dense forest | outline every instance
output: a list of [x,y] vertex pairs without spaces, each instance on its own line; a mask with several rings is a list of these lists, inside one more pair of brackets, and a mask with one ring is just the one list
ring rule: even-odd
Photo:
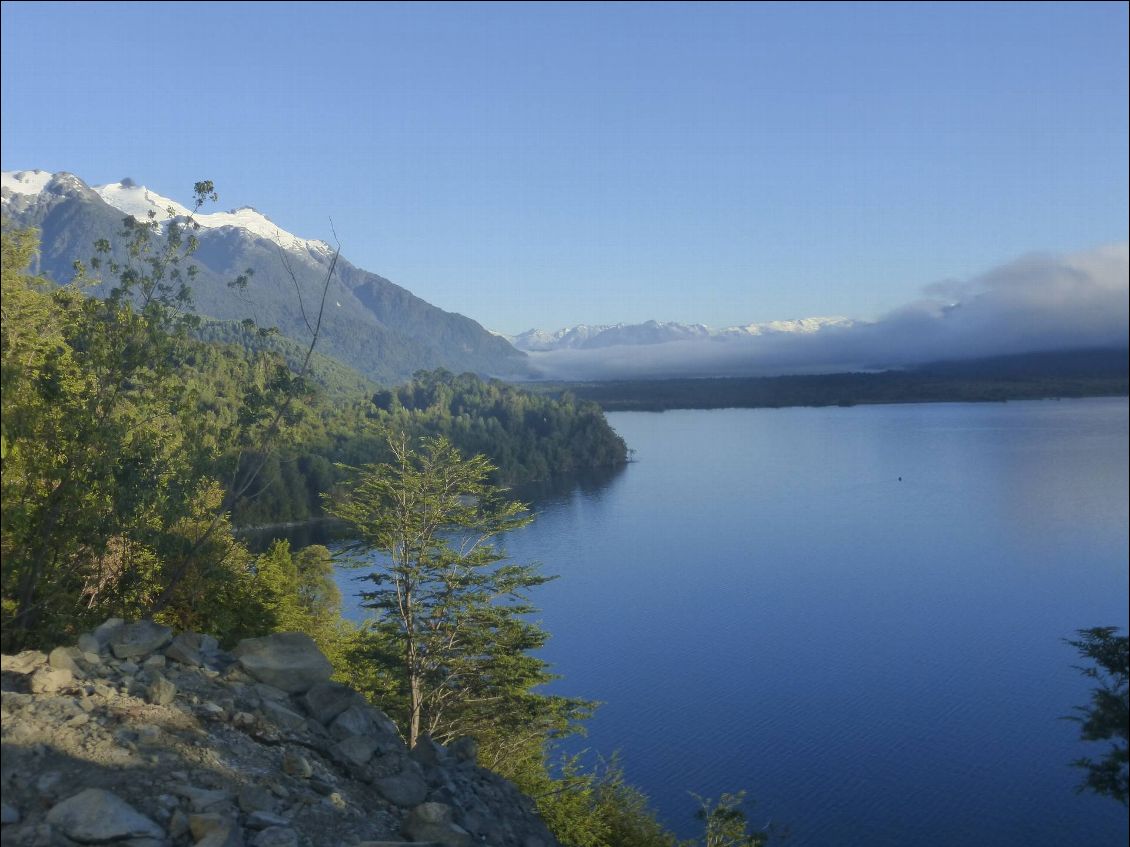
[[[269,503],[266,491],[298,492],[306,505],[343,475],[345,504],[360,497],[369,479],[389,480],[388,497],[356,525],[381,550],[379,527],[389,504],[418,491],[432,505],[434,484],[448,506],[435,538],[444,540],[471,513],[480,513],[491,533],[521,524],[524,506],[507,502],[498,480],[581,467],[587,459],[612,464],[624,461],[625,448],[594,405],[542,398],[467,375],[424,373],[407,385],[344,405],[331,401],[309,376],[310,350],[295,371],[283,351],[267,352],[258,344],[205,343],[190,307],[192,230],[173,224],[163,229],[127,218],[122,236],[128,257],[119,263],[101,248],[88,267],[117,281],[105,299],[86,296],[79,281],[64,287],[25,272],[37,247],[35,231],[4,231],[2,287],[2,510],[0,607],[4,653],[68,643],[107,617],[156,620],[178,630],[214,633],[225,644],[269,632],[299,631],[311,635],[333,664],[337,678],[366,693],[404,727],[415,725],[405,702],[406,666],[389,660],[405,634],[374,605],[374,620],[362,627],[343,620],[330,551],[315,546],[293,553],[285,541],[255,555],[235,536],[231,516],[236,505]],[[465,575],[458,605],[445,604],[447,620],[476,634],[469,650],[406,667],[431,679],[449,679],[453,668],[483,665],[469,700],[464,687],[438,689],[424,714],[433,733],[475,732],[479,760],[513,780],[531,797],[558,840],[569,847],[676,847],[678,840],[659,823],[645,796],[628,784],[616,762],[593,769],[554,754],[553,739],[579,731],[593,703],[539,693],[536,688],[553,676],[533,651],[547,635],[522,617],[527,591],[547,579],[477,543],[469,550],[445,549],[437,560],[428,552],[418,561]],[[738,793],[700,804],[704,844],[737,846],[762,844],[763,834],[748,831]],[[464,460],[459,446],[496,452],[500,467],[481,454]],[[423,487],[409,456],[427,458]],[[470,468],[455,488],[448,481],[451,468]],[[355,472],[331,463],[336,458],[364,465]],[[497,591],[513,602],[498,605]]]
[[528,383],[524,388],[551,397],[571,396],[597,403],[604,411],[661,411],[671,409],[751,408],[935,402],[981,402],[1098,396],[1126,396],[1130,385],[1130,369],[1127,350],[1086,350],[998,357],[964,362],[945,362],[908,370],[761,377],[685,378],[574,383]]

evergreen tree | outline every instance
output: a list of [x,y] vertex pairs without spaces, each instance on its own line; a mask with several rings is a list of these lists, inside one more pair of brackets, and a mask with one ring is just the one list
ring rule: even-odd
[[351,525],[360,539],[360,548],[383,556],[381,566],[368,577],[375,587],[361,594],[365,607],[373,611],[371,649],[396,655],[397,692],[402,700],[408,745],[414,746],[422,732],[442,740],[488,724],[497,726],[510,716],[517,727],[528,721],[540,735],[545,716],[537,714],[554,701],[530,694],[531,687],[550,678],[543,662],[528,654],[543,645],[548,635],[526,618],[533,610],[527,599],[529,590],[550,580],[532,566],[508,563],[493,541],[531,521],[523,504],[505,501],[487,479],[492,467],[482,455],[464,459],[445,438],[423,438],[417,450],[403,437],[389,440],[392,462],[366,466],[327,511]]

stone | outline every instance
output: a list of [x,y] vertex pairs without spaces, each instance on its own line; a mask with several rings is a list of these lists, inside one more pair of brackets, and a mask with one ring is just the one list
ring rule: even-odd
[[165,668],[167,663],[165,655],[157,653],[146,658],[142,664],[142,668],[148,671],[155,671]]
[[232,816],[211,813],[207,814],[194,814],[188,816],[189,829],[197,847],[242,847],[243,841],[241,831],[236,820]]
[[273,826],[262,830],[255,836],[251,842],[252,847],[298,847],[298,838],[296,833],[288,827],[280,826]]
[[98,655],[102,649],[103,645],[92,633],[84,633],[77,639],[77,647],[84,653]]
[[416,746],[411,750],[410,755],[420,764],[431,767],[441,766],[446,758],[446,751],[443,746],[435,742],[428,735],[423,735],[418,738]]
[[329,728],[331,736],[338,740],[357,735],[368,735],[378,733],[397,735],[396,727],[389,718],[377,709],[364,705],[356,704],[350,706],[340,713],[331,723]]
[[38,667],[46,663],[48,657],[44,653],[34,650],[27,650],[14,655],[6,655],[0,656],[0,670],[7,672],[26,674],[33,672]]
[[177,689],[173,683],[163,676],[156,673],[154,678],[149,685],[147,689],[147,699],[151,704],[163,706],[168,705],[174,701],[176,695]]
[[313,773],[313,768],[307,759],[300,754],[288,750],[284,755],[282,765],[283,771],[288,774],[303,779],[307,779],[311,777]]
[[29,685],[31,692],[35,694],[53,693],[74,683],[74,676],[70,670],[41,666],[31,674]]
[[364,705],[364,699],[351,688],[343,684],[335,682],[326,682],[314,686],[305,693],[301,699],[304,707],[313,718],[324,725],[329,725],[339,714],[352,705]]
[[95,788],[89,788],[55,805],[46,816],[47,822],[60,830],[69,838],[84,843],[101,843],[125,839],[148,838],[163,839],[166,833],[160,826],[111,792]]
[[92,631],[91,635],[99,645],[99,649],[95,652],[99,652],[107,648],[112,637],[125,625],[125,621],[121,618],[113,617],[106,620]]
[[380,742],[372,736],[352,736],[338,742],[334,748],[342,757],[358,766],[363,766],[369,761],[380,746]]
[[390,802],[398,806],[406,808],[423,804],[427,796],[428,788],[424,780],[417,774],[409,770],[404,770],[397,774],[376,779],[374,785],[380,794]]
[[7,825],[16,824],[20,822],[21,818],[19,811],[13,806],[3,802],[0,806],[0,824]]
[[261,810],[256,810],[247,815],[246,822],[247,829],[260,830],[275,826],[289,826],[290,822],[287,818],[269,811]]
[[164,653],[167,659],[192,667],[198,667],[204,664],[201,648],[201,636],[191,632],[183,632],[174,637]]
[[232,653],[245,671],[257,680],[292,694],[304,693],[317,684],[327,682],[332,672],[332,666],[311,638],[304,633],[274,633],[261,638],[243,639]]
[[447,748],[448,752],[459,762],[468,762],[473,763],[477,760],[479,745],[477,740],[470,736],[463,736],[454,740]]
[[171,629],[151,621],[144,620],[121,626],[110,635],[108,644],[115,657],[122,659],[142,658],[168,644],[172,638]]
[[226,716],[224,709],[215,703],[208,701],[197,706],[196,710],[199,716],[206,720],[215,721],[222,721]]
[[306,717],[273,700],[263,700],[262,705],[262,711],[266,718],[272,721],[277,725],[288,730],[300,730],[305,728],[307,722]]
[[203,813],[212,806],[232,800],[232,794],[226,791],[205,789],[185,784],[177,784],[170,787],[170,792],[187,800],[194,811]]
[[48,655],[48,663],[52,668],[69,670],[75,678],[81,678],[86,675],[75,659],[81,658],[81,651],[72,647],[57,647]]
[[290,695],[286,692],[273,686],[258,682],[253,684],[255,692],[262,700],[269,700],[286,703],[290,703]]
[[238,792],[238,804],[241,811],[248,814],[259,812],[272,812],[275,807],[275,803],[272,793],[266,788],[259,785],[246,785]]
[[474,843],[470,834],[453,822],[453,808],[444,804],[429,802],[418,805],[406,816],[402,828],[402,833],[414,842],[433,841],[448,847],[470,847]]

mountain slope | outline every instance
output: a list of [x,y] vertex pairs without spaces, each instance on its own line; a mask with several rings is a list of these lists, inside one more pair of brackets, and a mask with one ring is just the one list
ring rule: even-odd
[[[528,373],[525,355],[466,316],[441,310],[391,282],[339,258],[327,297],[319,351],[352,366],[370,379],[385,383],[402,381],[418,370],[439,368],[499,377],[519,377]],[[313,322],[334,249],[323,242],[303,239],[277,228],[267,217],[249,207],[232,211],[197,215],[199,248],[193,258],[199,272],[192,285],[197,313],[220,320],[254,319],[261,326],[277,326],[283,334],[303,343],[310,338],[302,312]],[[90,259],[96,239],[105,238],[116,244],[124,215],[145,216],[151,208],[164,221],[169,206],[177,216],[189,212],[185,207],[129,181],[92,188],[70,173],[4,172],[0,192],[4,217],[17,226],[35,226],[41,230],[41,253],[35,271],[63,283],[72,278],[74,261]],[[234,291],[226,284],[250,267],[255,271],[245,291]],[[92,294],[105,294],[109,286],[95,286]]]

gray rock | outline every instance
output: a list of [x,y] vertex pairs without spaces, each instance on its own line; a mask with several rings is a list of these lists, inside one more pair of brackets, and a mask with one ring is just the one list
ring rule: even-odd
[[282,826],[273,826],[262,830],[254,837],[251,843],[252,847],[298,847],[298,838],[296,833],[288,827]]
[[479,745],[477,740],[470,736],[463,736],[454,740],[447,748],[448,752],[459,762],[467,762],[474,763],[477,759]]
[[338,742],[335,746],[336,751],[347,760],[359,766],[363,766],[369,761],[380,746],[380,742],[372,736],[352,736]]
[[206,789],[184,784],[177,784],[170,787],[170,792],[189,801],[193,811],[204,813],[208,809],[220,803],[228,802],[233,799],[232,794],[226,791]]
[[192,667],[200,667],[204,662],[201,647],[201,636],[191,632],[183,632],[174,637],[164,653],[167,659]]
[[14,655],[0,655],[0,670],[7,672],[13,672],[23,674],[28,674],[32,672],[38,667],[46,663],[48,658],[44,653],[34,650],[27,650]]
[[367,705],[355,704],[345,709],[330,723],[329,728],[331,736],[338,740],[357,735],[381,734],[397,736],[397,730],[395,724],[382,712]]
[[[405,770],[397,774],[376,779],[374,785],[382,796],[390,802],[398,806],[406,808],[421,805],[440,805],[438,804],[424,804],[428,790],[426,783],[419,775],[409,770]],[[417,838],[413,836],[414,840],[428,840],[425,838]]]
[[77,647],[84,653],[88,653],[98,655],[102,649],[103,645],[92,633],[84,633],[78,637]]
[[435,742],[428,735],[423,735],[418,738],[416,746],[411,750],[410,754],[418,763],[431,767],[439,767],[446,760],[447,754],[443,746]]
[[261,638],[247,639],[240,642],[233,652],[243,669],[256,679],[292,694],[304,693],[315,685],[328,681],[332,671],[332,666],[310,637],[301,633],[278,633]]
[[262,830],[270,827],[289,826],[290,822],[287,818],[269,811],[261,810],[251,812],[247,817],[246,822],[247,828],[254,830]]
[[303,779],[307,779],[311,777],[313,773],[313,768],[307,759],[300,754],[288,750],[284,755],[282,766],[284,772],[290,775]]
[[364,705],[364,698],[351,688],[343,684],[335,682],[326,682],[314,686],[302,696],[302,703],[312,717],[324,725],[330,724],[339,714],[352,705]]
[[189,828],[192,836],[195,840],[195,847],[242,847],[243,843],[242,833],[235,818],[225,815],[212,813],[188,815]]
[[30,675],[29,686],[32,693],[39,694],[53,693],[72,684],[74,680],[71,670],[54,668],[47,666],[41,666]]
[[260,812],[271,813],[275,807],[274,797],[269,790],[262,786],[256,785],[247,785],[240,790],[238,796],[238,804],[241,811],[248,814]]
[[453,822],[453,811],[451,807],[440,803],[429,802],[418,805],[407,815],[402,827],[402,833],[413,841],[433,841],[448,847],[471,847],[473,840],[468,832]]
[[254,684],[255,693],[263,700],[270,700],[285,703],[290,703],[290,695],[286,692],[273,686],[258,682]]
[[274,700],[263,700],[262,705],[262,711],[266,718],[272,721],[277,725],[288,730],[300,730],[306,728],[307,718]]
[[75,678],[81,678],[86,675],[76,660],[82,658],[82,651],[72,647],[57,647],[49,653],[48,663],[52,668],[69,670]]
[[100,652],[107,648],[112,637],[125,625],[125,621],[120,618],[109,618],[93,630],[91,634],[98,644],[100,648],[95,652]]
[[110,792],[91,787],[55,805],[46,816],[47,822],[61,830],[69,838],[84,843],[102,843],[122,839],[146,838],[163,839],[166,833],[159,825]]
[[3,802],[0,806],[0,824],[5,825],[16,824],[20,822],[21,818],[19,811],[15,807]]
[[143,661],[142,666],[146,671],[155,671],[165,668],[167,661],[164,655],[157,653],[150,656]]
[[177,691],[176,686],[170,681],[162,675],[156,674],[155,677],[147,688],[147,698],[150,703],[163,706],[172,703],[175,698]]
[[122,626],[111,634],[108,641],[111,650],[118,659],[127,659],[142,658],[168,644],[172,637],[171,629],[151,621],[144,620]]

